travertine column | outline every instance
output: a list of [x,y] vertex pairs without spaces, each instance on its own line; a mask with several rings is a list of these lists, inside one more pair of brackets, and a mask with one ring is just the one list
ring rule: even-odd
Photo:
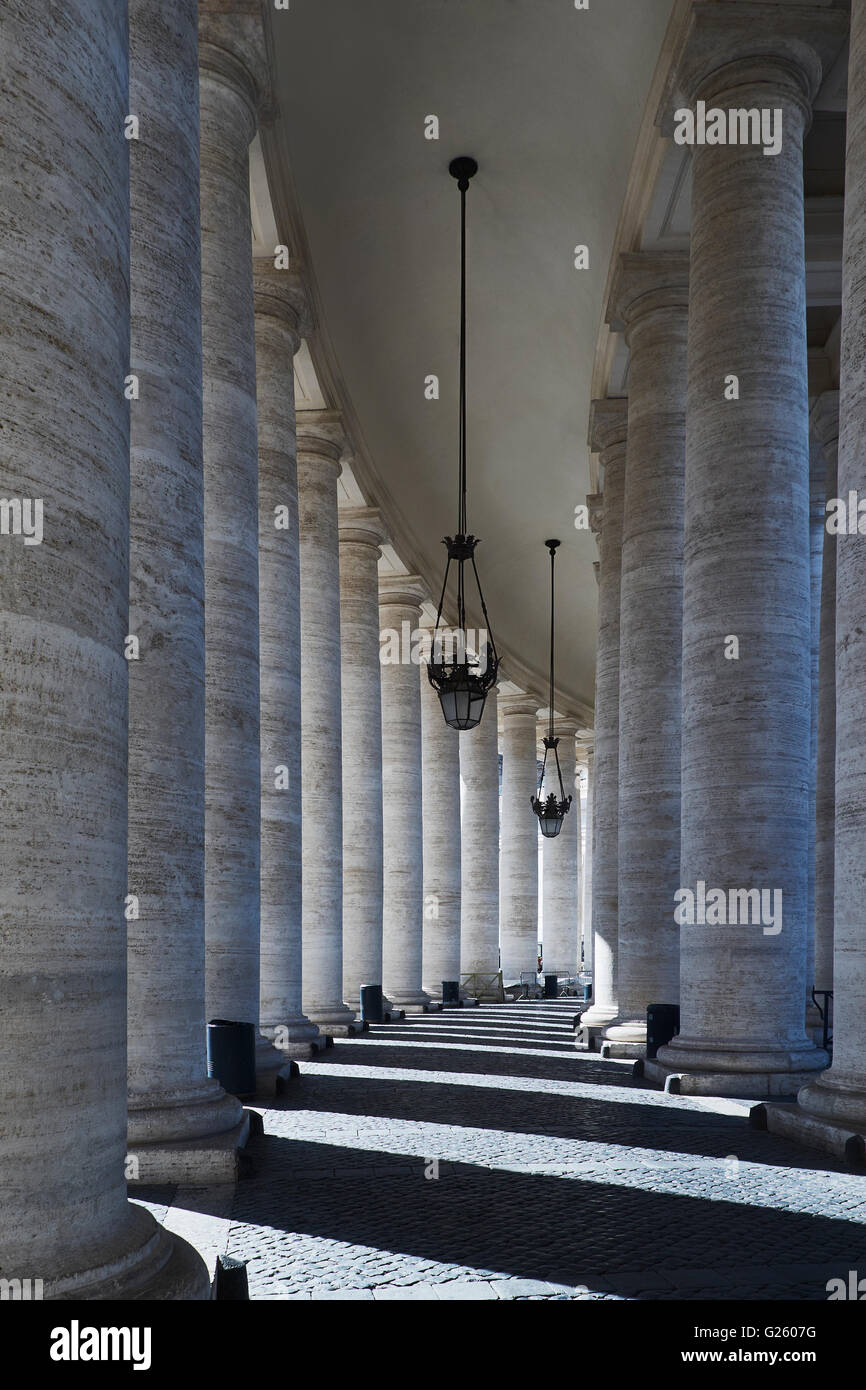
[[[831,33],[835,54],[845,27],[841,12],[749,4],[697,6],[691,42],[679,65],[686,101],[726,109],[758,107],[779,110],[782,128],[781,152],[769,158],[757,144],[695,147],[693,161],[684,564],[681,886],[695,894],[695,922],[681,929],[681,1034],[660,1052],[651,1075],[682,1074],[681,1089],[763,1096],[792,1091],[801,1077],[827,1063],[805,1034],[804,1017],[810,701],[809,464],[802,153],[803,131],[822,70],[812,43]],[[700,923],[700,883],[724,901],[723,922]],[[745,896],[749,891],[768,894],[759,921]],[[726,921],[732,901],[736,922]]]
[[204,855],[204,764],[205,740],[201,315],[199,181],[197,0],[132,0],[130,7],[130,110],[147,123],[147,138],[130,142],[131,262],[131,371],[137,376],[139,396],[131,411],[129,632],[139,640],[138,659],[130,663],[129,717],[128,890],[138,902],[128,924],[128,1049],[130,1173],[143,1182],[187,1181],[192,1170],[201,1181],[233,1180],[244,1114],[240,1102],[207,1077],[205,1018]]
[[[593,1004],[580,1021],[587,1026],[605,1026],[617,1017],[618,883],[618,775],[621,545],[628,410],[626,399],[605,399],[593,401],[590,428],[590,446],[599,454],[603,472],[602,519],[598,540],[600,557],[594,765],[592,920],[593,942]],[[598,509],[590,499],[594,516]]]
[[[303,871],[303,996],[305,1013],[327,1034],[354,1032],[354,1014],[343,1001],[342,898],[342,839],[343,827],[339,551],[337,487],[345,438],[338,412],[299,412],[297,432],[300,539],[302,767],[303,818],[302,829]],[[346,804],[346,814],[350,819],[353,807]]]
[[821,593],[825,521],[826,479],[826,459],[820,439],[810,430],[809,526],[810,542],[810,714],[808,844],[807,857],[806,930],[805,956],[806,1028],[818,1042],[818,1035],[811,1030],[821,1027],[821,1016],[811,997],[815,979],[815,898],[817,759]]
[[623,329],[630,349],[627,446],[623,520],[620,615],[618,847],[618,1019],[604,1034],[623,1055],[637,1055],[645,1047],[647,1005],[679,1001],[679,931],[672,912],[680,879],[680,768],[682,667],[683,532],[689,256],[680,253],[646,252],[621,255],[610,303],[610,322]]
[[[805,1114],[834,1129],[855,1132],[866,1136],[866,935],[863,906],[866,896],[866,748],[863,737],[863,714],[866,701],[866,630],[863,619],[866,596],[866,538],[859,531],[836,536],[836,805],[834,959],[834,1043],[832,1068],[822,1077],[799,1093],[799,1104]],[[849,493],[855,493],[861,507],[866,494],[866,461],[862,447],[866,426],[866,2],[852,0],[848,98],[846,184],[838,457],[838,496],[850,505]],[[825,1133],[824,1142],[832,1143],[834,1135]]]
[[304,290],[294,272],[275,270],[271,260],[256,262],[254,275],[259,474],[259,595],[261,801],[261,1027],[286,1057],[309,1057],[320,1030],[304,1015],[302,1006],[301,741],[301,667],[297,455],[293,358],[300,344],[306,310]]
[[382,984],[383,900],[383,811],[381,690],[379,646],[378,559],[387,534],[380,512],[370,508],[348,508],[339,510],[339,549],[343,743],[342,778],[344,804],[347,809],[343,826],[343,996],[354,1010],[360,1008],[360,990],[365,984]]
[[536,971],[538,947],[538,821],[530,803],[537,790],[536,724],[539,702],[535,696],[499,694],[498,709],[502,724],[502,759],[500,886],[500,956],[504,982],[508,984],[519,980],[521,972]]
[[[258,1023],[260,1003],[260,766],[258,560],[258,456],[253,285],[250,224],[249,145],[256,129],[256,108],[262,97],[263,38],[259,19],[207,0],[200,5],[200,56],[203,400],[206,710],[205,903],[208,1017]],[[283,1062],[281,1055],[261,1035],[257,1042],[257,1070],[260,1089],[272,1090]]]
[[[815,957],[814,984],[817,991],[833,991],[833,971],[835,840],[836,677],[836,570],[837,536],[826,530],[827,515],[825,505],[821,587],[818,692],[818,719],[816,765],[815,903]],[[827,500],[838,497],[837,460],[839,424],[839,393],[823,392],[812,410],[812,428],[824,453]]]
[[442,999],[442,981],[459,981],[461,958],[461,866],[460,733],[446,725],[438,696],[428,680],[426,663],[420,663],[422,728],[423,899],[424,903],[422,985],[432,998]]
[[2,29],[0,200],[3,241],[0,299],[4,336],[0,397],[0,495],[12,503],[13,530],[0,537],[0,857],[0,1131],[3,1145],[0,1262],[3,1278],[42,1280],[46,1299],[174,1299],[207,1297],[208,1275],[200,1256],[125,1198],[126,1128],[127,662],[129,571],[129,409],[122,386],[129,369],[129,152],[121,133],[129,108],[127,7],[112,0],[93,0],[82,23],[81,7],[4,6]]
[[[554,732],[559,739],[558,753],[565,796],[572,796],[572,804],[563,821],[559,836],[552,839],[542,838],[543,963],[545,972],[577,970],[579,960],[579,941],[578,936],[580,812],[579,788],[576,776],[575,743],[577,724],[561,719]],[[559,800],[560,792],[552,750],[548,755],[543,797],[553,793]],[[547,734],[547,721],[540,721],[538,728],[539,739]],[[544,758],[543,746],[537,756]]]
[[[402,640],[404,629],[409,634],[417,630],[426,589],[415,576],[395,576],[382,579],[379,588],[379,631],[400,637],[399,660],[393,650],[381,667],[384,860],[383,941],[383,987],[390,1001],[407,1012],[423,1012],[431,997],[422,989],[423,877],[421,695],[417,660],[411,661],[411,644]],[[384,643],[385,654],[392,643]]]
[[488,693],[484,719],[476,728],[459,733],[460,774],[462,785],[461,840],[461,970],[465,974],[492,974],[499,970],[499,797],[498,698],[495,688]]
[[583,969],[589,971],[593,969],[592,890],[593,781],[594,761],[594,745],[585,739],[578,747],[578,763],[586,768],[581,791],[582,843],[580,888],[581,902],[581,937]]

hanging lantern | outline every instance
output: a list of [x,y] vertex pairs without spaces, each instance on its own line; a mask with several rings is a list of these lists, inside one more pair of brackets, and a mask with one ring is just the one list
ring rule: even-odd
[[[462,732],[480,724],[488,692],[496,683],[499,661],[492,635],[475,559],[475,550],[480,540],[468,532],[466,497],[467,493],[466,366],[467,283],[466,264],[466,191],[479,166],[473,158],[464,156],[451,161],[449,172],[457,181],[461,197],[461,283],[459,393],[459,503],[456,535],[445,537],[447,561],[427,672],[431,684],[437,692],[446,724]],[[490,645],[471,660],[466,646],[465,569],[471,567]],[[443,637],[439,632],[452,562],[457,568],[457,631]]]
[[[555,592],[554,581],[555,555],[561,541],[553,539],[545,542],[550,554],[551,596],[549,702],[548,706],[549,718],[548,735],[542,739],[545,751],[538,784],[537,795],[531,798],[532,807],[538,819],[542,835],[547,838],[555,838],[561,831],[564,818],[568,812],[573,798],[565,795],[558,753],[559,739],[555,737],[554,720],[554,632]],[[559,798],[552,792],[542,800],[542,791],[545,778],[548,756],[551,751],[554,757],[559,789]]]

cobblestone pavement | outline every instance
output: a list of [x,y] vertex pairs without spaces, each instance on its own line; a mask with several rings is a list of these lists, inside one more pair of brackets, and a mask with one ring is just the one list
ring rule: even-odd
[[[826,1300],[826,1280],[856,1270],[866,1277],[866,1176],[846,1172],[843,1164],[748,1127],[748,1103],[666,1096],[631,1078],[631,1066],[575,1051],[571,1026],[573,1007],[566,1000],[454,1010],[373,1029],[301,1064],[302,1078],[274,1108],[262,1111],[266,1134],[250,1144],[254,1171],[232,1194],[222,1193],[222,1249],[247,1261],[251,1296],[256,1299],[685,1299]],[[211,1193],[146,1193],[160,1217],[179,1208],[208,1212]]]

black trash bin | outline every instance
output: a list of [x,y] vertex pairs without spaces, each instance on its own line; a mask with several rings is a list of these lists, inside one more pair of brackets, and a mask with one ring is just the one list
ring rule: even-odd
[[381,985],[367,985],[360,988],[360,1018],[362,1023],[383,1023],[384,1019],[383,1002],[383,991]]
[[549,999],[558,997],[558,976],[555,974],[545,974],[544,979],[544,997]]
[[208,1076],[219,1081],[226,1092],[240,1097],[254,1095],[256,1088],[255,1052],[255,1029],[252,1023],[215,1019],[209,1021],[207,1027],[207,1064]]
[[666,1044],[679,1033],[680,1019],[679,1006],[670,1004],[652,1004],[647,1007],[647,1058],[655,1058],[659,1047]]
[[454,1005],[459,1004],[459,981],[442,981],[442,1001],[443,1005],[449,1004]]

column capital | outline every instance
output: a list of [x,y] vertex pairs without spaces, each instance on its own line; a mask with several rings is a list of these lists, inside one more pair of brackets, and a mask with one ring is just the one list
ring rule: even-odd
[[594,493],[587,496],[586,500],[589,511],[589,522],[592,533],[597,536],[601,534],[603,519],[603,493]]
[[331,410],[315,411],[298,411],[296,419],[297,451],[299,459],[303,457],[317,460],[324,464],[330,464],[336,469],[338,477],[342,469],[342,460],[347,443],[340,412]]
[[347,507],[338,509],[339,540],[352,543],[365,544],[377,550],[388,540],[388,530],[381,512],[377,508],[359,507]]
[[688,310],[689,266],[689,252],[671,251],[623,252],[619,257],[608,302],[606,320],[613,331],[624,332],[628,341],[631,329],[647,315],[660,311],[679,310],[686,314]]
[[249,109],[251,127],[249,139],[254,135],[260,113],[271,105],[272,95],[261,0],[199,0],[199,68],[244,97]]
[[839,435],[839,390],[821,392],[815,401],[810,414],[810,431],[823,447],[836,442]]
[[421,604],[428,598],[428,592],[423,580],[418,575],[388,575],[379,578],[379,606],[392,606],[414,608],[420,612]]
[[311,310],[305,284],[300,274],[294,269],[276,270],[270,257],[258,257],[253,262],[255,310],[257,315],[276,318],[286,326],[294,340],[293,353],[297,353],[301,340],[309,333],[311,326]]
[[539,700],[533,695],[522,693],[504,695],[500,693],[498,700],[498,710],[503,719],[513,716],[531,717],[533,722],[537,722],[538,711],[540,707]]
[[591,450],[601,455],[604,467],[607,455],[615,456],[618,450],[625,450],[628,425],[628,402],[626,397],[595,398],[591,403],[588,438],[588,443]]
[[[755,3],[751,0],[696,0],[662,96],[656,120],[666,135],[672,134],[675,111],[702,98],[722,97],[728,88],[758,82],[788,87],[788,95],[809,110],[823,78],[841,51],[848,33],[849,15],[843,10],[830,7],[831,0],[810,4]],[[773,103],[772,86],[768,85],[764,105]]]

